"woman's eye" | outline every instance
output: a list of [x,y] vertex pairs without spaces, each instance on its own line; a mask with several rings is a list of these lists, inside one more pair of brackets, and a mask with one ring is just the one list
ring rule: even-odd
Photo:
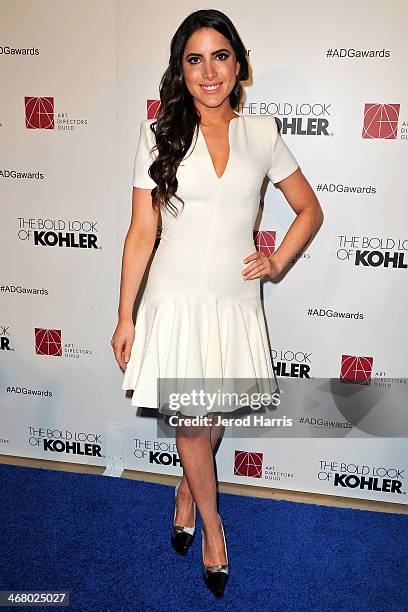
[[[200,59],[199,57],[192,57],[187,60],[189,64],[195,64],[199,63]],[[222,52],[217,55],[216,58],[221,58],[221,61],[223,61],[229,57],[229,54]]]

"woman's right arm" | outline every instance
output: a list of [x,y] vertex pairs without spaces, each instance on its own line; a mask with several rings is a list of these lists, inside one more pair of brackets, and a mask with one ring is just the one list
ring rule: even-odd
[[137,187],[133,187],[132,202],[132,215],[130,225],[124,243],[122,262],[119,305],[118,310],[118,323],[112,338],[111,344],[114,350],[115,357],[122,370],[126,369],[126,364],[129,359],[135,332],[132,315],[135,300],[148,262],[152,253],[156,239],[159,215],[158,211],[152,209],[151,190]]

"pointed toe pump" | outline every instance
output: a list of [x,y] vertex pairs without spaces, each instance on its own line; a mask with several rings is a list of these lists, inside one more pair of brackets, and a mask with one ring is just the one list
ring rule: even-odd
[[177,496],[181,481],[180,481],[175,489],[175,506],[172,529],[171,538],[172,547],[181,555],[185,556],[194,538],[195,531],[196,513],[196,505],[194,501],[194,527],[188,527],[174,524],[176,515]]
[[224,565],[218,565],[208,566],[204,564],[204,533],[201,528],[202,544],[203,568],[204,580],[206,585],[212,593],[219,598],[223,596],[224,590],[229,578],[229,572],[227,548],[226,546],[224,530],[222,521],[220,516],[220,523],[224,541],[224,545],[227,563]]

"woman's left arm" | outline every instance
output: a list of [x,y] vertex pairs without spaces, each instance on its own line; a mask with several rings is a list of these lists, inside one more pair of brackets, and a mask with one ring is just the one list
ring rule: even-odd
[[324,217],[322,209],[314,191],[300,169],[298,167],[292,174],[275,184],[281,190],[287,201],[297,215],[290,226],[277,250],[268,258],[264,253],[256,251],[244,259],[243,263],[253,262],[241,272],[246,280],[267,276],[274,278],[280,275],[289,263],[306,243],[318,230],[322,224]]

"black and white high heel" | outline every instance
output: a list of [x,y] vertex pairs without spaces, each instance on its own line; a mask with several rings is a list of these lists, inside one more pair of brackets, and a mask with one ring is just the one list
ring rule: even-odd
[[204,576],[204,580],[208,588],[218,597],[222,597],[226,585],[229,577],[229,572],[227,548],[226,546],[224,530],[222,521],[220,516],[220,524],[223,536],[226,559],[226,564],[222,565],[218,565],[208,566],[204,564],[204,532],[201,528],[202,544],[203,570]]
[[172,530],[171,537],[171,542],[174,549],[181,555],[186,555],[188,549],[192,543],[194,536],[195,532],[196,514],[196,505],[194,501],[194,527],[188,527],[174,524],[175,522],[176,512],[177,496],[180,485],[182,481],[180,481],[175,489],[175,508],[174,513]]

